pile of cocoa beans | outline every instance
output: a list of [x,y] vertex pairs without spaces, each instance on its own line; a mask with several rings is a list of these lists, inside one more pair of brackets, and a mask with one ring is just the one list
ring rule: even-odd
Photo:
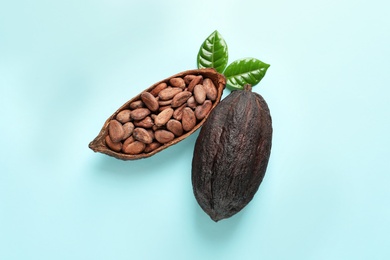
[[114,152],[132,155],[136,155],[144,153],[149,153],[160,147],[189,132],[202,120],[206,117],[219,97],[217,87],[210,78],[194,74],[189,74],[182,77],[173,77],[164,82],[157,84],[154,88],[146,90],[140,94],[138,99],[131,102],[120,110],[109,120],[107,128],[108,132],[104,139],[106,146]]

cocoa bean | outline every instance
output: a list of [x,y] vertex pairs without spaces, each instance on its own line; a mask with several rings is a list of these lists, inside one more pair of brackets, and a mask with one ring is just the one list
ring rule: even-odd
[[216,100],[218,92],[217,93],[217,89],[211,79],[207,78],[203,80],[203,86],[206,92],[206,96],[209,100],[213,101]]
[[137,120],[141,120],[143,119],[151,113],[151,111],[149,109],[145,108],[138,108],[134,110],[132,110],[130,115],[132,119]]
[[182,121],[183,130],[185,131],[189,131],[193,129],[196,124],[196,118],[194,113],[192,109],[188,107],[183,108]]
[[171,106],[174,108],[178,107],[182,105],[187,102],[188,98],[192,96],[192,93],[188,91],[184,91],[175,95],[173,98]]
[[147,92],[143,92],[140,96],[146,107],[149,108],[150,111],[157,111],[159,108],[159,104],[157,100],[151,93]]
[[123,147],[123,152],[127,154],[133,155],[140,154],[144,150],[146,146],[145,143],[139,141],[135,141],[133,142],[128,144],[127,146]]
[[182,118],[182,114],[183,110],[186,106],[186,104],[183,104],[183,105],[175,109],[173,114],[173,118],[177,120],[181,120]]
[[134,124],[132,122],[128,122],[123,125],[124,133],[124,135],[122,139],[123,140],[127,139],[128,137],[132,135],[134,128]]
[[198,120],[201,120],[206,117],[207,113],[208,114],[212,107],[212,102],[210,100],[206,100],[203,104],[197,107],[196,107],[195,111],[195,115]]
[[163,83],[158,84],[155,88],[150,91],[150,92],[153,96],[157,97],[160,91],[166,88],[167,88],[167,84],[163,82]]
[[183,133],[183,128],[181,123],[180,122],[180,121],[173,119],[171,119],[167,122],[166,127],[166,128],[176,136],[181,136]]
[[155,139],[160,143],[164,144],[169,142],[173,140],[175,137],[173,133],[169,131],[165,130],[158,130],[156,131],[155,132]]
[[161,146],[161,144],[157,142],[153,142],[151,143],[146,145],[146,146],[143,152],[148,153],[152,151],[153,151]]
[[122,152],[124,148],[125,147],[129,144],[135,141],[134,137],[133,136],[129,136],[123,143],[122,148]]
[[111,139],[113,143],[119,142],[122,140],[125,133],[122,125],[120,122],[114,119],[110,121],[108,128],[108,132]]
[[138,101],[134,101],[129,104],[129,108],[133,110],[135,109],[144,107],[144,104],[142,100],[136,100]]
[[187,101],[187,106],[193,109],[195,109],[198,105],[196,101],[194,96],[191,96]]
[[191,92],[193,91],[195,86],[201,83],[201,82],[203,78],[200,74],[199,76],[194,77],[194,78],[188,85],[188,86],[187,90]]
[[169,108],[163,110],[163,111],[158,114],[154,120],[154,124],[158,126],[162,126],[165,125],[172,116],[174,111],[173,110],[171,107],[167,107]]
[[152,142],[153,140],[150,135],[147,131],[147,130],[143,128],[138,127],[133,130],[133,137],[137,140],[146,144],[148,144]]
[[131,110],[127,109],[121,111],[117,114],[116,119],[117,120],[123,124],[129,122],[131,120],[130,113],[131,115]]
[[147,131],[150,136],[152,140],[155,139],[154,132],[155,131],[151,129],[147,129]]
[[160,106],[159,111],[160,112],[166,109],[171,108],[171,106],[169,105],[165,106]]
[[173,87],[177,87],[183,89],[187,86],[186,85],[184,79],[180,78],[181,77],[177,77],[175,78],[171,78],[169,81],[170,85]]
[[120,142],[113,142],[108,134],[105,138],[105,142],[108,147],[114,151],[118,152],[121,151],[122,147],[122,143]]
[[158,95],[159,99],[162,100],[167,100],[171,99],[177,94],[183,90],[180,88],[166,87],[168,88],[163,89]]
[[143,119],[138,121],[134,121],[134,125],[138,127],[147,128],[151,128],[154,124],[154,122],[150,116],[148,116]]
[[171,99],[167,100],[159,100],[158,102],[160,106],[166,106],[171,104],[173,100]]
[[188,85],[196,76],[197,75],[185,75],[187,76],[183,76],[185,77],[183,78],[186,84]]
[[195,99],[198,104],[203,104],[204,100],[205,102],[206,96],[206,92],[203,87],[204,86],[199,84],[194,87],[194,95]]

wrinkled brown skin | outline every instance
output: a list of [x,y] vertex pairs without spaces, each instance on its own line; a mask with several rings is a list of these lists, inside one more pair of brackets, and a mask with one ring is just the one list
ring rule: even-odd
[[194,194],[201,208],[215,221],[231,217],[242,209],[252,200],[262,181],[265,174],[270,155],[272,139],[272,123],[269,109],[265,101],[259,94],[251,92],[251,87],[246,85],[245,90],[237,90],[232,92],[216,106],[203,126],[196,141],[192,164],[192,181]]

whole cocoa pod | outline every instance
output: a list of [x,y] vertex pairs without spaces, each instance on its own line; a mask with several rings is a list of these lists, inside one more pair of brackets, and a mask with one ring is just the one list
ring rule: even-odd
[[269,109],[264,99],[258,94],[251,91],[251,86],[247,84],[243,90],[237,90],[232,92],[211,111],[208,118],[202,128],[196,141],[192,164],[192,182],[194,194],[201,208],[215,221],[231,217],[242,209],[251,201],[263,180],[269,159],[272,140],[272,123]]

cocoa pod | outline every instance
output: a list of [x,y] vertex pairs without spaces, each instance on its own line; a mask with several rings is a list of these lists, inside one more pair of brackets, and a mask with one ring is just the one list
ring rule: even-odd
[[265,174],[271,151],[272,135],[272,123],[269,109],[265,101],[259,94],[251,92],[251,88],[248,84],[244,90],[233,91],[211,111],[196,140],[192,163],[192,184],[195,197],[201,208],[215,221],[231,217],[242,209],[252,200],[262,181]]
[[[135,160],[149,157],[181,141],[193,133],[204,124],[209,114],[202,119],[197,119],[194,113],[195,107],[192,109],[188,107],[186,99],[189,91],[193,97],[195,90],[188,90],[189,84],[201,84],[204,79],[210,79],[216,87],[218,95],[214,101],[206,98],[205,102],[211,101],[212,105],[211,111],[219,102],[226,83],[225,77],[213,69],[207,69],[189,70],[177,74],[156,83],[144,90],[139,94],[132,98],[120,107],[106,120],[98,135],[89,143],[89,147],[94,151],[106,154],[122,160]],[[109,134],[109,125],[110,121],[118,119],[124,122],[129,121],[125,123],[118,121],[122,126],[124,134],[114,134],[114,140],[106,138]],[[127,112],[121,112],[124,110],[130,110],[130,120],[126,116]],[[167,110],[165,116],[158,117],[158,115]],[[149,137],[141,130],[136,130],[139,127],[147,132]],[[186,107],[186,112],[183,125],[183,112]],[[156,104],[156,100],[159,107],[155,112]],[[174,119],[178,121],[171,121],[168,127],[168,121]],[[182,94],[175,98],[176,94],[186,92]],[[197,106],[201,106],[201,104],[193,103]],[[176,102],[172,105],[174,97]],[[156,118],[158,125],[156,125]],[[119,124],[118,127],[120,133]]]

